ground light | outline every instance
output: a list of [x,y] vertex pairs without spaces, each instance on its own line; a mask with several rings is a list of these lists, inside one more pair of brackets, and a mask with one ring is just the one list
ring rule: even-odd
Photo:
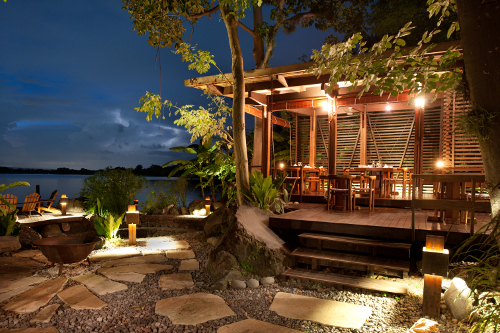
[[66,195],[67,194],[62,194],[61,197],[60,202],[62,215],[65,216],[66,214],[66,207],[69,200]]
[[208,216],[210,213],[210,205],[211,207],[210,200],[210,196],[207,196],[205,199],[205,203],[206,215]]
[[128,225],[129,235],[129,245],[135,245],[136,243],[136,227],[140,222],[139,217],[139,213],[135,204],[131,204],[133,205],[128,205],[128,210],[126,214],[126,221]]

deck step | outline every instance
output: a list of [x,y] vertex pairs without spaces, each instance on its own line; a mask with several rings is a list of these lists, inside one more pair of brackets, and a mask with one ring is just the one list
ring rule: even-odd
[[[300,262],[308,264],[312,264],[312,259],[327,261],[337,262],[358,265],[377,268],[381,268],[409,272],[410,263],[409,260],[398,260],[352,254],[342,253],[336,252],[302,248],[297,248],[292,253],[297,259]],[[317,263],[321,265],[321,261]]]
[[316,239],[316,240],[337,242],[342,243],[347,243],[361,245],[365,245],[377,247],[393,248],[397,249],[410,250],[412,244],[404,243],[399,243],[376,240],[363,238],[339,236],[323,234],[305,233],[299,234],[299,238]]
[[390,281],[373,279],[362,277],[349,276],[340,274],[325,274],[316,272],[300,271],[288,268],[282,275],[290,278],[305,279],[324,284],[338,284],[349,287],[364,289],[366,289],[383,292],[388,292],[396,294],[407,294],[407,288],[406,284]]

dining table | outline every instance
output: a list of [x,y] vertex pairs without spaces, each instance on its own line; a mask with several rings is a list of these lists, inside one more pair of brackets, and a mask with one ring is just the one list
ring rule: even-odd
[[390,198],[390,184],[389,184],[383,180],[387,179],[392,178],[394,173],[399,171],[401,168],[387,167],[373,167],[366,166],[362,167],[349,168],[357,172],[358,172],[362,175],[366,175],[367,172],[371,176],[376,176],[375,185],[375,195],[381,198]]

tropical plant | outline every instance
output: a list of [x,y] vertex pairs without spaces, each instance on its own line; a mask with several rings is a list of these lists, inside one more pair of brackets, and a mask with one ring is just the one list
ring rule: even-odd
[[280,194],[278,189],[282,184],[277,183],[273,182],[272,175],[264,178],[262,173],[256,169],[250,176],[251,188],[251,193],[242,193],[254,206],[269,211],[271,206],[275,201],[276,199],[280,199]]
[[95,174],[84,179],[84,185],[80,192],[80,196],[85,198],[86,203],[88,204],[87,209],[95,208],[97,203],[97,199],[99,199],[103,210],[113,213],[115,215],[119,215],[127,211],[128,205],[135,199],[137,195],[147,184],[147,180],[142,176],[133,175],[132,169],[112,169],[108,166],[106,169],[98,171]]
[[97,210],[97,214],[95,214],[94,226],[98,234],[103,236],[109,240],[116,238],[117,231],[125,215],[125,212],[119,216],[114,214],[110,212],[104,212],[103,208],[99,199],[97,198],[96,204]]
[[[2,205],[5,205],[9,208],[5,209],[0,207],[0,236],[18,236],[22,227],[19,225],[16,226],[16,216],[17,210],[15,206],[5,200],[0,195],[0,201]],[[18,186],[30,186],[28,182],[19,181],[7,185],[3,184],[0,185],[0,192],[13,187]],[[9,210],[13,210],[9,213],[8,212]]]
[[[171,205],[180,206],[180,202],[182,202],[182,195],[177,191],[181,188],[176,188],[175,181],[159,181],[149,188],[152,190],[146,194],[146,201],[139,204],[143,207],[142,211],[148,213],[152,213],[157,210],[162,209]],[[183,194],[185,197],[185,188]]]

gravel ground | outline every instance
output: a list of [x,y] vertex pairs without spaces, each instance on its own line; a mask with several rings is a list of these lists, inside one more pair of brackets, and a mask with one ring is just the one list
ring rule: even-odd
[[[200,232],[170,237],[176,240],[187,240],[200,263],[200,271],[191,273],[196,284],[194,289],[182,291],[163,291],[158,288],[158,281],[163,272],[148,274],[141,284],[121,282],[129,286],[127,290],[98,297],[109,304],[99,311],[91,310],[75,310],[64,304],[56,295],[48,304],[61,304],[60,308],[48,324],[30,324],[29,322],[37,313],[18,315],[0,309],[0,328],[15,328],[55,326],[61,332],[216,332],[218,328],[224,325],[250,318],[256,319],[291,328],[304,332],[351,332],[355,333],[380,332],[408,332],[409,327],[421,317],[421,311],[423,279],[419,277],[409,277],[395,280],[407,283],[409,287],[408,295],[400,297],[378,293],[358,293],[308,284],[304,285],[296,281],[278,282],[273,285],[256,289],[242,289],[214,290],[210,288],[210,278],[203,270],[207,263],[209,253],[212,248],[202,237]],[[307,321],[287,319],[269,310],[270,305],[277,292],[285,292],[369,306],[373,308],[372,315],[360,330],[339,329]],[[169,319],[155,314],[155,305],[158,300],[198,292],[205,292],[214,294],[223,298],[236,315],[194,326],[173,325]],[[69,277],[95,272],[102,263],[94,263],[89,267],[86,262],[65,266],[63,274]],[[439,321],[440,332],[465,332],[442,304],[443,317]],[[40,269],[35,274],[53,278],[57,276],[58,267]],[[168,263],[175,267],[169,273],[176,273],[181,261],[177,259],[170,259]],[[70,279],[66,288],[78,283]],[[7,301],[0,304],[5,305]]]

